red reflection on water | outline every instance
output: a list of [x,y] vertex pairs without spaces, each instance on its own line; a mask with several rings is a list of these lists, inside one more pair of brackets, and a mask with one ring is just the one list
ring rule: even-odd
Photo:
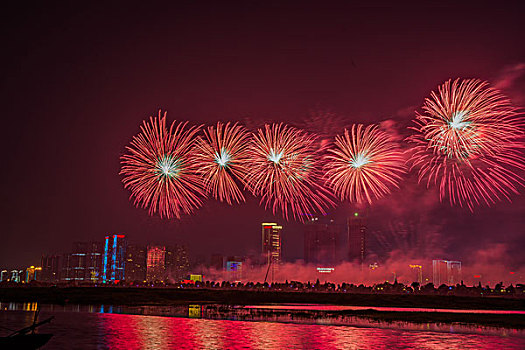
[[425,349],[434,350],[457,349],[475,349],[492,350],[506,348],[522,348],[525,342],[522,338],[515,338],[480,335],[455,334],[452,326],[451,333],[443,333],[427,331],[408,331],[376,328],[360,328],[348,326],[334,326],[319,324],[302,324],[267,322],[255,322],[150,316],[114,314],[97,314],[99,329],[99,336],[103,343],[102,348],[131,350],[140,349],[308,349],[325,349],[329,350],[342,349]]

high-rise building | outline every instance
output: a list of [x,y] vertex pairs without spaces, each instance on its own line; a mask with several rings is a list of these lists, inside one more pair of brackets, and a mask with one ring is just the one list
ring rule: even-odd
[[305,224],[304,228],[305,232],[304,241],[304,258],[306,263],[309,263],[327,267],[336,265],[336,244],[339,231],[339,227],[335,224],[333,219],[329,219],[324,217],[319,218],[314,216],[309,219]]
[[100,280],[100,278],[102,267],[102,255],[101,244],[98,242],[75,242],[72,248],[72,252],[64,255],[60,280],[69,281],[96,282]]
[[457,261],[437,260],[432,260],[433,268],[433,282],[434,286],[438,287],[443,284],[450,285],[458,284],[461,280],[461,262]]
[[235,256],[231,256],[227,258],[226,265],[226,270],[228,274],[228,279],[232,282],[241,281],[243,277],[243,264],[245,260],[245,258],[243,257]]
[[21,270],[13,270],[9,273],[11,274],[10,281],[18,283],[22,282],[20,277],[23,273],[23,271]]
[[173,282],[178,282],[185,278],[189,271],[189,260],[187,250],[183,245],[179,245],[166,246],[165,267],[166,265],[166,280]]
[[273,281],[275,273],[278,269],[282,261],[282,243],[281,235],[282,227],[276,223],[262,223],[262,254],[266,261],[267,266],[271,269],[271,278]]
[[130,282],[137,281],[142,282],[146,280],[147,247],[138,245],[128,245],[126,249],[125,276],[125,280]]
[[275,265],[279,265],[282,260],[282,255],[281,236],[282,226],[280,226],[276,223],[262,223],[262,253],[267,258],[267,262]]
[[43,255],[41,259],[41,265],[42,269],[41,276],[41,280],[47,282],[56,282],[60,280],[61,260],[59,255]]
[[418,282],[420,286],[421,286],[423,282],[422,265],[416,264],[410,264],[409,266],[413,272],[412,282]]
[[32,281],[36,281],[40,280],[40,274],[42,270],[42,268],[40,267],[31,266],[25,269],[25,283],[28,283]]
[[8,281],[9,279],[9,275],[7,270],[2,270],[0,273],[0,282],[4,281]]
[[105,283],[117,283],[125,279],[126,247],[126,240],[125,235],[121,235],[113,234],[115,235],[105,236],[103,265],[102,282]]
[[355,212],[352,216],[348,218],[347,224],[348,232],[348,257],[349,261],[354,262],[361,264],[364,262],[366,255],[366,233],[367,229],[366,224],[366,219],[361,213]]
[[147,273],[146,280],[152,282],[158,281],[165,282],[178,282],[186,277],[189,271],[189,261],[187,251],[185,247],[181,245],[164,246],[158,245],[149,245],[147,251]]
[[166,267],[166,246],[156,246],[150,245],[147,249],[147,269],[146,280],[150,282],[160,281],[164,281],[165,277]]

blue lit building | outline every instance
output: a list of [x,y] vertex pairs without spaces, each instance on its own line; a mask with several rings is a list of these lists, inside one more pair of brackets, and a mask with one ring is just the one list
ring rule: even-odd
[[116,283],[125,279],[126,246],[126,240],[125,235],[121,235],[114,234],[105,237],[104,248],[102,283]]

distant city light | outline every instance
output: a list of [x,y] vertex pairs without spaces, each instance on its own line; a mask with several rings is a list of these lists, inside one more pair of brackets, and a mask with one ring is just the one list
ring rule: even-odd
[[317,267],[317,272],[320,273],[332,273],[335,269],[336,268],[330,267]]

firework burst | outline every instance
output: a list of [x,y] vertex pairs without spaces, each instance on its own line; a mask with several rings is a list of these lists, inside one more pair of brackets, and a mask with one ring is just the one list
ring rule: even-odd
[[317,182],[321,177],[319,170],[319,151],[316,145],[316,137],[298,129],[280,124],[267,125],[263,129],[259,129],[253,135],[249,150],[250,165],[245,179],[246,185],[254,195],[261,196],[261,203],[264,203],[266,208],[271,206],[274,213],[280,210],[287,220],[290,214],[294,219],[301,221],[305,220],[306,215],[318,212],[325,213],[326,208],[334,204],[331,198],[330,192]]
[[427,98],[422,108],[423,113],[417,115],[415,121],[416,126],[411,128],[415,133],[407,139],[414,144],[414,152],[411,162],[412,168],[418,168],[419,182],[426,182],[427,187],[433,183],[440,188],[440,200],[448,197],[451,205],[467,206],[472,211],[475,205],[484,204],[489,205],[505,198],[509,200],[512,193],[518,193],[518,187],[523,184],[523,179],[515,172],[525,169],[522,136],[523,118],[519,115],[506,97],[483,81],[470,79],[447,81]]
[[376,125],[364,126],[360,124],[352,126],[350,133],[346,128],[343,136],[336,136],[334,145],[329,151],[326,157],[325,174],[327,184],[341,200],[348,200],[352,202],[362,203],[367,202],[371,204],[374,199],[378,199],[390,193],[392,188],[397,187],[400,180],[405,171],[405,161],[403,153],[390,135],[380,130]]
[[238,203],[245,200],[243,195],[236,182],[237,181],[242,181],[246,174],[248,136],[244,128],[236,123],[232,125],[229,123],[223,124],[219,122],[216,127],[210,126],[204,132],[204,138],[200,137],[197,142],[195,158],[199,168],[198,172],[203,178],[207,192],[212,194],[213,197],[221,201],[225,201],[229,204],[236,202]]
[[186,123],[172,123],[169,130],[166,125],[166,113],[162,114],[160,110],[158,117],[150,117],[149,122],[145,121],[141,127],[141,132],[132,139],[130,145],[126,147],[128,153],[121,157],[121,173],[125,188],[129,189],[135,205],[148,209],[150,215],[157,213],[162,217],[169,218],[173,217],[180,218],[182,214],[188,214],[202,204],[200,197],[204,195],[203,184],[196,171],[196,165],[193,159],[193,140],[200,127],[192,127],[186,128]]

